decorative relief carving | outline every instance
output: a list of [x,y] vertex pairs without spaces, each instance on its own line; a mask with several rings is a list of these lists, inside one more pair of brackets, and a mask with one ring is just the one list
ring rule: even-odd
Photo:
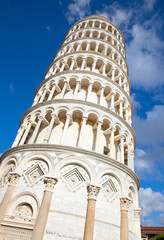
[[10,173],[9,175],[9,179],[8,177],[10,184],[10,185],[15,186],[17,183],[20,177],[21,176],[17,173]]
[[97,198],[97,196],[100,190],[100,187],[92,185],[88,185],[87,187],[88,195],[88,199],[91,199],[96,200]]
[[33,213],[31,206],[27,205],[28,204],[25,204],[17,206],[17,208],[16,208],[14,213],[13,216],[14,219],[22,221],[31,221],[31,220]]
[[56,178],[50,177],[46,177],[44,178],[45,190],[48,191],[52,191],[53,192],[54,187],[56,184],[58,180]]
[[26,171],[24,172],[24,176],[26,180],[27,181],[29,186],[30,186],[39,181],[46,173],[42,166],[38,163],[34,165]]
[[126,198],[120,198],[120,209],[124,211],[128,211],[130,202],[131,202],[130,199],[129,199],[125,197]]
[[86,179],[85,178],[81,172],[77,167],[76,167],[63,174],[62,177],[69,189],[73,191],[77,189],[86,183]]
[[140,221],[141,211],[141,209],[139,207],[138,209],[134,209],[134,219]]
[[110,178],[102,184],[102,189],[104,194],[107,198],[110,202],[111,201],[117,197],[119,193],[119,192],[116,186],[111,178]]
[[106,198],[109,202],[113,202],[114,200],[118,199],[119,195],[120,194],[118,181],[112,176],[110,175],[104,175],[101,180],[100,183],[100,184],[102,187],[102,192]]
[[3,187],[5,184],[6,182],[7,184],[10,173],[15,171],[15,164],[16,163],[12,162],[8,165],[7,166],[3,171],[3,174],[1,178],[0,179],[0,187]]
[[20,228],[11,227],[5,226],[1,226],[0,229],[0,240],[2,236],[2,239],[17,239],[30,240],[31,238],[32,231],[30,230],[28,230]]

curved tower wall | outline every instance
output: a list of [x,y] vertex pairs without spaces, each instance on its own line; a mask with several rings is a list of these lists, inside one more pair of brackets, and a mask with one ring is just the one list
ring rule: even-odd
[[[44,80],[36,90],[32,107],[25,112],[20,122],[20,127],[12,147],[1,156],[1,168],[0,177],[1,181],[0,196],[2,200],[0,211],[2,211],[0,234],[12,237],[13,230],[16,237],[22,231],[24,239],[34,239],[37,234],[38,225],[46,228],[42,234],[44,239],[82,239],[84,234],[84,240],[90,239],[117,240],[121,239],[140,240],[140,210],[138,206],[138,197],[139,181],[134,172],[134,150],[136,142],[135,135],[131,126],[133,111],[130,95],[130,82],[129,82],[124,40],[119,30],[106,18],[96,15],[86,18],[74,24],[68,32],[61,47],[47,71]],[[49,199],[49,208],[43,207],[47,213],[41,213],[44,202],[50,192],[54,194]],[[89,208],[94,202],[95,215],[91,217],[95,225],[91,224]],[[87,230],[92,228],[92,233]],[[3,203],[7,201],[7,206]],[[8,176],[10,180],[8,185]],[[95,187],[97,192],[95,195]]]

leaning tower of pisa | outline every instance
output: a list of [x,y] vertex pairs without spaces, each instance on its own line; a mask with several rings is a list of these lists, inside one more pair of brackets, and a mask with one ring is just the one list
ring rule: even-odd
[[45,75],[44,81],[40,84],[36,91],[32,107],[25,112],[20,121],[20,127],[12,147],[1,155],[0,180],[0,239],[11,240],[16,239],[51,240],[140,240],[140,210],[138,204],[139,179],[134,172],[134,152],[136,140],[131,124],[133,112],[130,96],[130,84],[128,76],[128,68],[126,60],[125,45],[123,37],[119,29],[106,18],[98,15],[94,15],[85,18],[72,26],[66,35],[61,47],[55,56]]

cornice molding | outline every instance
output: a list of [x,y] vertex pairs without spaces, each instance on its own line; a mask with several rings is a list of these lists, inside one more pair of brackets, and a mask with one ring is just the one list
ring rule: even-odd
[[120,170],[124,172],[132,178],[136,183],[138,189],[138,191],[140,187],[140,183],[139,179],[135,173],[129,168],[125,165],[109,157],[102,154],[80,148],[67,146],[63,145],[49,144],[27,144],[25,145],[17,146],[9,149],[3,153],[0,159],[0,163],[8,156],[11,154],[12,154],[28,150],[29,151],[52,151],[57,150],[63,152],[67,151],[71,153],[71,154],[76,153],[85,154],[83,155],[88,156],[91,158],[95,160],[101,161],[119,169]]

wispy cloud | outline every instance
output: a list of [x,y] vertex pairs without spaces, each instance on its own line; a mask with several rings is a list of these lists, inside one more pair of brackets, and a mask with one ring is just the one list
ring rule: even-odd
[[13,92],[15,91],[12,83],[10,83],[9,86],[10,91]]
[[83,18],[90,13],[90,4],[91,0],[74,0],[68,5],[68,9],[66,13],[66,17],[69,23],[73,23],[76,19],[76,21],[81,19]]
[[155,5],[157,1],[158,0],[144,0],[143,8],[146,10],[151,11],[153,11]]
[[46,30],[49,31],[51,30],[51,27],[50,26],[46,26]]
[[132,15],[132,11],[129,7],[129,9],[121,7],[120,7],[116,2],[111,5],[104,5],[103,9],[101,10],[97,10],[96,13],[108,18],[109,19],[119,28],[122,26],[124,29],[128,27],[130,19]]

